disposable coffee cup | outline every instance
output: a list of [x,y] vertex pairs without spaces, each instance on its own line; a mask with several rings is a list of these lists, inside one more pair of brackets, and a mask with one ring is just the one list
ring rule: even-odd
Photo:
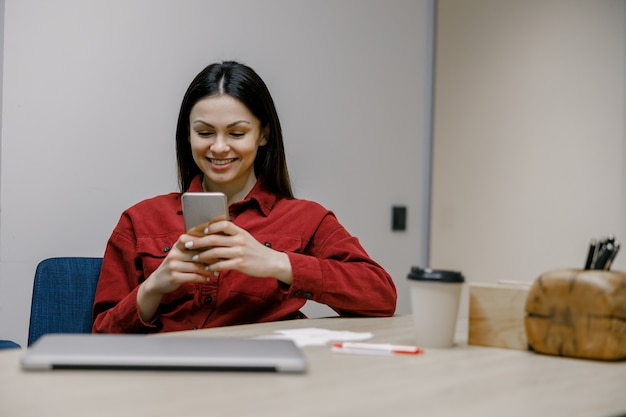
[[462,286],[465,280],[463,275],[459,272],[446,270],[424,269],[417,267],[412,267],[408,277],[410,288],[411,307],[414,325],[415,339],[417,344],[424,347],[445,348],[453,346],[459,305]]

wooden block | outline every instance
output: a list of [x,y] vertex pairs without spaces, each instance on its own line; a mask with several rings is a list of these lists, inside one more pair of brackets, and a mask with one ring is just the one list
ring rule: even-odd
[[475,283],[469,285],[470,296],[469,309],[469,327],[468,344],[504,348],[527,350],[528,346],[524,327],[525,307],[526,300],[531,283],[515,282],[502,282],[497,284]]
[[545,272],[538,278],[530,289],[526,305],[526,333],[530,348],[539,353],[579,358],[603,360],[626,360],[626,273],[617,271],[566,269]]

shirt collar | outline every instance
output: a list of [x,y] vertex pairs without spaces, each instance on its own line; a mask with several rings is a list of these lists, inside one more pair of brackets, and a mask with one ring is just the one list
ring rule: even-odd
[[[276,202],[277,196],[266,189],[261,178],[257,178],[255,185],[245,198],[242,200],[232,204],[231,208],[237,213],[243,212],[248,206],[255,205],[262,212],[264,216],[268,216]],[[203,192],[202,180],[203,176],[199,175],[194,177],[187,191],[192,192]]]

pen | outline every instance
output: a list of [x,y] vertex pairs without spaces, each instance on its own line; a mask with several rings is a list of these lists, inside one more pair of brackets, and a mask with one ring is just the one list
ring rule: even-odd
[[611,265],[617,254],[620,248],[620,242],[616,241],[614,245],[614,247],[604,267],[605,270],[610,270]]
[[601,270],[605,269],[607,263],[613,251],[613,244],[607,243],[606,245],[602,246],[592,269]]
[[591,239],[590,242],[584,268],[586,270],[609,270],[620,248],[620,242],[616,240],[615,236],[611,234],[604,238],[596,239]]
[[416,346],[384,344],[367,343],[353,342],[345,342],[341,343],[334,343],[332,346],[332,350],[336,352],[351,353],[378,354],[406,354],[413,355],[420,354],[425,351],[421,348]]
[[591,269],[593,261],[597,246],[596,240],[592,239],[590,242],[588,253],[584,269],[587,270]]

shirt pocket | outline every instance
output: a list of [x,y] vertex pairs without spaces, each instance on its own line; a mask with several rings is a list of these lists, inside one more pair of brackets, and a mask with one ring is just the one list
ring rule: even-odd
[[301,253],[303,249],[302,246],[302,237],[298,235],[274,234],[254,234],[255,239],[266,246],[281,252],[290,252]]
[[[136,261],[138,268],[142,268],[144,280],[150,276],[161,264],[169,252],[176,243],[180,234],[173,234],[171,235],[138,239],[137,245],[139,258]],[[194,284],[190,283],[186,283],[169,293],[164,295],[161,301],[161,309],[162,314],[177,310],[185,302],[192,301],[194,297]]]
[[137,269],[143,270],[144,280],[151,275],[161,264],[167,255],[179,238],[179,234],[172,234],[170,235],[156,237],[138,238],[137,243],[137,247],[138,259],[135,260]]

